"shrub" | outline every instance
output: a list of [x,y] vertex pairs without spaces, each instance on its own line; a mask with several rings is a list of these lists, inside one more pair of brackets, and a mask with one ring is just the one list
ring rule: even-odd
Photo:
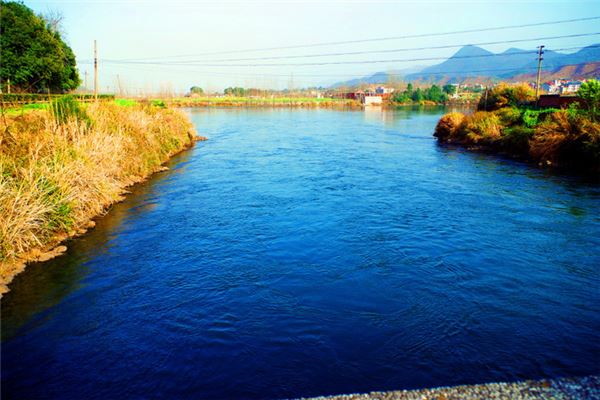
[[514,107],[506,107],[496,111],[496,113],[504,126],[510,126],[522,123],[522,116],[521,112],[518,108]]
[[591,120],[596,122],[600,121],[600,81],[592,79],[588,81],[583,83],[578,91],[578,96],[583,100],[585,109]]
[[566,110],[552,112],[547,120],[541,123],[536,127],[535,132],[530,144],[530,154],[534,160],[545,163],[551,163],[563,166],[568,165],[576,167],[600,169],[600,124],[580,115],[573,114]]
[[546,119],[551,114],[559,110],[550,108],[550,109],[535,110],[531,109],[527,109],[523,111],[522,116],[523,122],[525,126],[529,128],[533,128]]
[[501,124],[499,116],[493,113],[481,112],[476,112],[465,120],[464,132],[469,140],[476,143],[482,140],[493,141],[501,137]]
[[459,131],[462,124],[465,119],[465,115],[461,113],[457,112],[450,112],[452,113],[445,114],[438,122],[436,126],[434,136],[441,140],[449,139],[457,136]]
[[534,129],[523,126],[517,125],[503,129],[502,134],[502,146],[504,150],[521,156],[529,154],[529,143],[534,133]]
[[153,100],[152,102],[151,100],[151,105],[157,107],[162,108],[166,108],[166,104],[161,100]]
[[482,95],[478,104],[478,110],[492,111],[507,107],[518,107],[530,104],[536,101],[535,94],[532,88],[525,84],[509,85],[503,83],[487,91],[487,94]]

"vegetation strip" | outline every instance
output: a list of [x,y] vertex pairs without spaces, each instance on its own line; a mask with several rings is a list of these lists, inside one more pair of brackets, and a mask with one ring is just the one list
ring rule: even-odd
[[532,89],[525,85],[512,86],[501,84],[481,97],[477,111],[470,116],[455,112],[444,115],[437,124],[434,135],[440,142],[457,144],[473,149],[487,150],[534,162],[541,166],[547,166],[580,170],[589,173],[600,173],[600,82],[592,79],[582,85],[578,93],[578,100],[565,109],[541,108],[535,106],[535,96]]
[[205,97],[175,98],[171,99],[155,100],[174,107],[271,107],[278,108],[282,107],[313,108],[357,109],[362,107],[359,101],[348,99],[314,98],[312,97],[261,97],[257,98],[253,97],[234,96],[210,97]]
[[560,400],[595,399],[600,398],[600,376],[590,376],[588,377],[566,378],[547,380],[512,382],[514,383],[492,383],[477,385],[464,385],[452,387],[445,387],[430,389],[409,390],[382,392],[373,392],[365,394],[355,394],[317,397],[310,400],[450,400],[503,399],[526,400]]
[[153,173],[165,168],[160,166],[175,154],[192,145],[197,138],[192,124],[182,112],[150,104],[102,102],[83,104],[68,96],[55,99],[46,109],[30,110],[19,115],[2,114],[0,136],[0,294],[7,291],[7,284],[31,261],[44,261],[65,251],[66,247],[57,245],[68,238],[82,233],[94,225],[90,218],[103,214],[110,205],[123,199],[126,187],[142,181]]

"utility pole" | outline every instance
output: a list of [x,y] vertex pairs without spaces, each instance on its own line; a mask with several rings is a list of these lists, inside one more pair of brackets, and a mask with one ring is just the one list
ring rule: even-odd
[[95,39],[94,41],[94,99],[97,100],[98,92],[98,69],[97,50],[97,44]]
[[541,76],[541,69],[543,57],[542,57],[544,53],[543,51],[544,45],[540,45],[538,48],[538,66],[536,84],[536,102],[539,98],[539,92]]
[[118,73],[116,76],[117,79],[118,89],[119,96],[122,97],[123,94],[121,93],[123,92],[122,89],[120,78]]
[[488,93],[488,88],[486,85],[485,93],[484,106],[484,110],[487,111],[487,107]]

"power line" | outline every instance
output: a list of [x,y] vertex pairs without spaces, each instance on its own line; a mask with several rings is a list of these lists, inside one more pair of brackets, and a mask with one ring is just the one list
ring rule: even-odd
[[249,58],[227,59],[206,60],[194,61],[185,61],[182,63],[205,62],[219,62],[242,61],[265,60],[287,59],[308,58],[331,56],[341,56],[354,55],[371,54],[390,53],[411,51],[434,50],[453,48],[468,46],[478,46],[487,45],[506,44],[523,42],[560,39],[567,38],[594,36],[600,35],[600,32],[587,33],[567,35],[540,37],[528,39],[520,39],[500,41],[483,42],[473,43],[420,47],[362,51],[350,52],[313,54],[289,56],[281,56],[261,57]]
[[[186,72],[198,74],[238,77],[255,77],[259,78],[270,77],[274,77],[289,78],[290,74],[279,74],[259,73],[255,74],[245,73],[241,74],[216,71],[185,70]],[[532,66],[528,68],[523,68],[521,67],[517,69],[513,68],[486,69],[470,70],[451,70],[426,73],[426,75],[437,75],[454,74],[458,72],[465,74],[491,72],[502,72],[530,70],[534,70],[537,68]],[[340,75],[342,74],[294,74],[295,77],[339,77],[340,79],[357,78],[368,78],[375,74]],[[153,71],[152,67],[128,66],[119,66],[119,68],[128,68],[146,71]],[[421,73],[419,72],[409,74],[397,73],[392,73],[386,72],[386,76],[395,76],[402,77],[408,75],[417,75]],[[173,68],[168,65],[158,65],[157,67],[166,67],[172,71],[183,71],[180,69]]]
[[[321,57],[354,55],[373,54],[402,52],[411,51],[434,50],[462,47],[470,45],[475,46],[505,44],[534,41],[550,40],[581,37],[594,36],[600,35],[600,32],[584,33],[567,35],[551,36],[523,39],[472,43],[467,43],[447,45],[419,47],[361,51],[350,52],[328,53],[312,54],[285,56],[274,56],[247,58],[234,58],[224,59],[200,60],[180,61],[179,64],[185,64],[201,62],[220,62],[243,61],[268,60],[308,58]],[[115,59],[108,59],[104,62],[121,63],[126,61]],[[128,61],[125,63],[137,63],[141,64],[152,63],[145,61]]]
[[484,32],[532,27],[561,24],[586,21],[599,20],[600,16],[592,16],[594,17],[579,18],[541,22],[535,23],[482,28],[442,32],[395,36],[354,40],[306,44],[287,46],[281,46],[249,49],[245,49],[224,51],[174,55],[169,56],[123,59],[118,61],[162,60],[161,59],[177,58],[229,54],[292,49],[317,47],[341,45],[361,43],[419,38],[428,37],[443,36],[459,34]]
[[[272,63],[254,64],[250,63],[244,64],[214,64],[192,63],[170,62],[109,62],[109,63],[117,64],[161,65],[197,66],[222,67],[266,67],[299,66],[345,65],[373,64],[380,63],[415,62],[420,61],[431,61],[453,59],[466,59],[475,58],[502,57],[522,55],[527,54],[534,54],[535,50],[527,50],[519,52],[503,53],[495,54],[495,53],[476,55],[445,57],[434,57],[412,58],[395,59],[373,60],[347,61],[328,61],[318,62],[296,63]],[[600,47],[600,45],[592,45],[588,46],[582,46],[556,49],[553,51],[566,51],[575,49]]]

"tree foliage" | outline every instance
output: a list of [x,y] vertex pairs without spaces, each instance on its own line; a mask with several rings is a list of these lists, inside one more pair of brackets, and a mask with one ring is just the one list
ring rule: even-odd
[[451,84],[445,84],[442,89],[444,93],[448,94],[449,95],[456,93],[457,87]]
[[35,92],[51,90],[53,92],[64,92],[77,88],[80,83],[74,54],[70,48],[62,39],[56,24],[56,20],[47,21],[42,17],[38,16],[30,9],[21,3],[0,1],[1,12],[0,17],[0,79],[5,83],[9,78],[12,86],[17,90]]
[[590,118],[594,121],[600,121],[600,81],[592,79],[582,84],[577,94],[583,100],[584,106]]
[[190,89],[190,93],[192,94],[196,94],[200,95],[205,93],[204,92],[202,88],[197,86],[192,86]]
[[418,103],[424,101],[430,101],[440,103],[447,101],[448,97],[439,86],[435,85],[425,89],[419,88],[413,90],[413,85],[409,83],[404,91],[396,91],[392,97],[392,101],[399,103],[409,103],[414,102]]
[[502,83],[481,96],[478,106],[478,110],[491,111],[506,107],[518,107],[528,105],[536,101],[535,93],[532,88],[525,84],[510,85]]
[[224,94],[229,96],[233,96],[242,97],[246,95],[246,89],[245,89],[241,87],[229,87],[225,89],[224,90]]

